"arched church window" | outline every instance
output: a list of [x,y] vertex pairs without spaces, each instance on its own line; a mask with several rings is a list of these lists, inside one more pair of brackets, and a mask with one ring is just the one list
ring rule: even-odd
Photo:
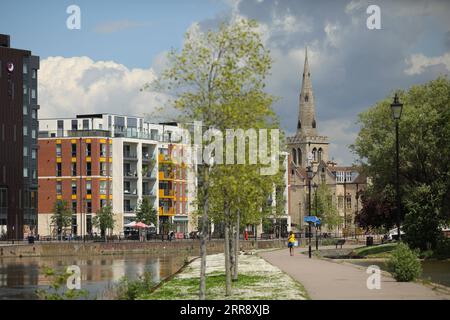
[[319,148],[318,151],[318,162],[321,162],[322,158],[322,148]]
[[300,167],[302,164],[302,155],[301,150],[299,147],[297,150],[297,159],[298,161],[297,163]]
[[313,148],[312,153],[313,157],[313,161],[317,161],[317,149],[315,148]]
[[312,126],[312,128],[316,128],[316,123],[315,119],[313,119]]
[[307,93],[305,96],[305,102],[308,102],[309,100],[309,96]]
[[293,160],[294,164],[297,164],[297,153],[295,147],[292,151]]

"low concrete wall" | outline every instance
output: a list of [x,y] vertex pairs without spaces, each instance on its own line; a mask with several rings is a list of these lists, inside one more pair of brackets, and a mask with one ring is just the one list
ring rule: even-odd
[[[200,241],[196,240],[191,241],[137,242],[110,242],[106,243],[98,242],[90,242],[86,243],[76,242],[45,243],[45,242],[26,245],[10,245],[0,246],[0,258],[23,257],[71,256],[72,255],[81,256],[126,254],[137,253],[154,253],[152,254],[173,253],[191,255],[199,255],[200,247]],[[244,250],[276,248],[284,247],[286,244],[284,240],[250,240],[246,241],[240,241],[240,249]],[[223,240],[212,240],[207,242],[207,254],[223,252],[224,247]]]

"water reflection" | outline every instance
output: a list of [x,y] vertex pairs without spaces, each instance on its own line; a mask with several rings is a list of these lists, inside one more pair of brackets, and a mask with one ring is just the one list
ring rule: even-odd
[[57,270],[62,270],[69,265],[78,265],[81,270],[81,279],[82,289],[87,289],[90,293],[90,297],[100,296],[103,291],[113,283],[119,281],[124,275],[133,280],[145,272],[150,272],[155,283],[177,271],[183,265],[183,259],[175,255],[163,255],[159,256],[151,255],[141,255],[107,256],[109,257],[101,256],[85,258],[75,257],[10,258],[6,259],[0,259],[0,299],[36,299],[35,290],[39,288],[47,288],[50,282],[42,273],[44,266],[48,266]]

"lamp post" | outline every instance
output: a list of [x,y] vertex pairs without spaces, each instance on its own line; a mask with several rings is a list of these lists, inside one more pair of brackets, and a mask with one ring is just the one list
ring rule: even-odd
[[[315,194],[314,193],[315,207],[315,213],[316,217],[318,215],[317,198],[317,191],[318,185],[315,183],[314,182],[313,186]],[[316,243],[316,251],[318,251],[318,224],[316,224],[315,229],[316,235],[315,233]]]
[[399,101],[397,93],[396,92],[393,103],[391,105],[392,116],[395,122],[396,149],[396,215],[397,221],[398,241],[400,241],[401,234],[400,227],[401,205],[400,193],[399,184],[399,121],[401,117],[403,105]]
[[[313,174],[313,172],[311,166],[309,166],[307,167],[308,185],[308,195],[309,199],[308,204],[309,209],[308,207],[309,213],[308,211],[308,216],[311,216],[311,182]],[[311,248],[311,222],[308,222],[308,228],[309,248],[309,257],[310,259],[312,255]]]

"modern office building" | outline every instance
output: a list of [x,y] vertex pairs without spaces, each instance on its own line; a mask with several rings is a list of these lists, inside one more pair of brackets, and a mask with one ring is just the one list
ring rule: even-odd
[[31,51],[11,48],[9,35],[0,34],[0,238],[21,239],[35,232],[37,223],[38,189],[37,141],[38,135],[38,79],[39,57],[32,55]]
[[191,147],[174,141],[181,129],[176,123],[164,124],[152,124],[139,117],[108,114],[89,114],[67,119],[44,119],[40,121],[39,139],[40,151],[39,166],[41,170],[39,177],[40,196],[39,213],[39,235],[55,235],[55,228],[51,221],[54,203],[59,199],[66,200],[73,209],[73,218],[71,234],[78,235],[98,232],[92,225],[92,220],[96,213],[102,206],[111,205],[116,219],[114,234],[119,235],[124,232],[124,226],[135,219],[136,212],[143,197],[149,197],[158,215],[157,227],[158,233],[167,233],[169,229],[179,233],[188,233],[194,229],[192,218],[196,188],[195,167],[187,161],[181,161],[184,152]]

